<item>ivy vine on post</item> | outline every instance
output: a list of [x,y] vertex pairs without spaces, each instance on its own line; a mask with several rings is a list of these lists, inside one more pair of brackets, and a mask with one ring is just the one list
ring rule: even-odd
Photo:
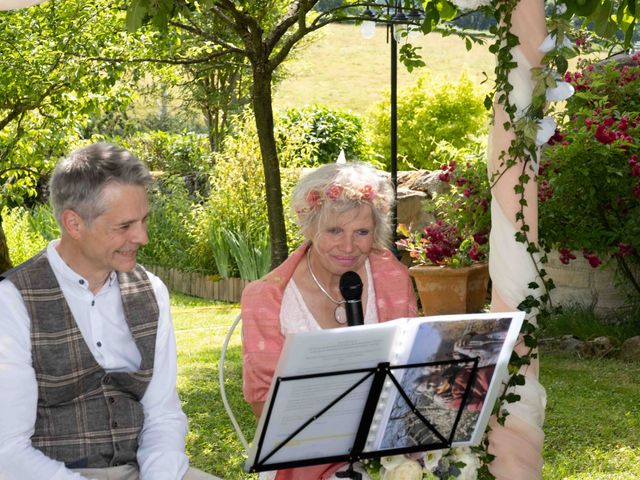
[[[509,169],[518,168],[517,183],[512,187],[518,199],[519,207],[515,215],[515,223],[518,227],[515,237],[516,241],[524,245],[535,268],[538,280],[528,285],[532,292],[517,307],[543,321],[554,309],[549,293],[555,286],[544,268],[548,254],[531,235],[531,228],[526,219],[525,210],[528,206],[525,194],[528,184],[535,181],[539,164],[538,150],[555,132],[555,122],[546,116],[550,101],[564,100],[573,94],[573,87],[561,80],[568,68],[568,59],[576,54],[576,49],[568,39],[568,35],[571,30],[571,19],[575,13],[596,14],[608,7],[597,2],[589,2],[592,10],[579,12],[577,4],[569,7],[565,4],[555,5],[548,21],[549,34],[539,49],[544,54],[539,66],[531,69],[533,86],[531,102],[524,112],[519,112],[517,107],[512,103],[510,94],[514,88],[509,81],[511,72],[518,66],[511,52],[520,42],[512,32],[512,14],[518,4],[518,0],[496,0],[492,7],[497,24],[492,30],[496,40],[489,49],[497,58],[494,101],[501,105],[508,119],[503,125],[504,130],[513,132],[513,138],[507,150],[500,152],[500,168],[491,178],[493,187]],[[496,405],[494,412],[500,425],[504,426],[508,413],[504,405],[519,401],[521,397],[513,392],[512,387],[524,385],[526,377],[521,373],[521,367],[530,365],[532,360],[537,357],[538,329],[534,324],[525,321],[522,332],[522,338],[527,351],[523,354],[513,353],[510,365],[511,375]],[[631,22],[625,13],[637,14],[630,3],[622,2],[617,17],[626,33],[625,38],[628,47],[636,21],[635,17]],[[489,437],[485,436],[484,442],[478,450],[482,463],[478,473],[478,478],[494,478],[487,466],[496,458],[489,453]],[[612,27],[610,16],[600,17],[602,23],[606,23],[605,27],[596,23],[596,31],[612,36],[616,29]]]
[[[549,293],[555,285],[544,268],[548,252],[540,246],[524,212],[529,206],[525,195],[527,188],[535,185],[539,162],[538,153],[540,147],[555,133],[555,122],[547,116],[550,101],[566,100],[573,92],[573,88],[562,80],[568,68],[568,60],[577,54],[576,46],[568,39],[572,32],[576,39],[584,38],[584,32],[575,34],[572,26],[577,18],[583,19],[581,29],[592,28],[596,34],[616,44],[615,33],[621,31],[625,34],[622,49],[629,47],[637,21],[637,13],[634,0],[624,0],[618,4],[614,15],[612,3],[605,0],[574,0],[551,5],[551,14],[547,21],[548,36],[538,50],[543,54],[539,65],[530,70],[533,87],[529,105],[521,112],[510,98],[514,87],[510,81],[510,73],[519,66],[512,54],[513,49],[520,44],[520,40],[513,32],[512,17],[519,0],[453,0],[453,4],[463,12],[481,9],[495,17],[496,25],[490,30],[495,38],[489,50],[496,55],[495,84],[492,94],[488,96],[485,104],[489,109],[495,103],[503,109],[508,119],[502,125],[505,131],[511,131],[512,139],[508,147],[499,154],[499,169],[491,177],[492,188],[512,169],[518,169],[513,190],[519,202],[514,218],[516,227],[515,240],[524,246],[535,268],[536,280],[529,283],[530,293],[517,307],[541,321],[554,311]],[[510,377],[494,409],[498,424],[504,426],[508,413],[505,405],[520,401],[520,396],[514,392],[512,387],[525,385],[525,377],[520,370],[537,358],[538,330],[535,324],[525,321],[521,335],[526,352],[518,354],[514,351],[510,364]],[[436,29],[440,21],[449,19],[460,12],[451,13],[446,2],[425,1],[425,33]],[[485,435],[483,442],[476,452],[481,460],[477,478],[495,478],[489,469],[489,465],[495,458],[489,451],[489,436]],[[472,42],[481,42],[476,35],[465,37],[468,49]],[[449,26],[445,26],[444,32],[460,34]]]

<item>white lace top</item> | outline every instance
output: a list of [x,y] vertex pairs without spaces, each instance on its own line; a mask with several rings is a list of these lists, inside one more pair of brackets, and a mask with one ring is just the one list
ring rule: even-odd
[[[306,331],[316,331],[322,329],[308,308],[293,278],[292,277],[285,289],[280,312],[280,321],[282,334],[284,335]],[[378,318],[372,277],[368,258],[365,261],[365,268],[368,282],[367,299],[364,322],[366,324],[371,324],[378,323]]]

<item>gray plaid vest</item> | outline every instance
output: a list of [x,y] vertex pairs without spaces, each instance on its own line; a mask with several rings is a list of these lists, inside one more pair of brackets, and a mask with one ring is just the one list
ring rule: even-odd
[[131,273],[117,273],[125,315],[131,332],[142,358],[140,370],[132,372],[106,372],[95,360],[81,334],[43,250],[27,262],[4,274],[20,291],[31,320],[32,359],[38,386],[38,404],[35,432],[31,439],[33,446],[52,458],[64,462],[70,468],[102,468],[136,462],[139,435],[144,417],[140,402],[152,377],[159,310],[151,284],[144,270],[139,266]]

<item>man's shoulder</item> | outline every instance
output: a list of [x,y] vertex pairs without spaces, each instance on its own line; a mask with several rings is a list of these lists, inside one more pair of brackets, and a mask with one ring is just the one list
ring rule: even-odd
[[136,267],[132,271],[126,272],[117,272],[118,278],[121,284],[145,283],[149,283],[154,290],[168,290],[162,279],[142,265],[136,263]]
[[0,273],[0,282],[3,280],[8,279],[29,268],[46,259],[46,249],[44,249],[29,259],[22,263],[5,272]]

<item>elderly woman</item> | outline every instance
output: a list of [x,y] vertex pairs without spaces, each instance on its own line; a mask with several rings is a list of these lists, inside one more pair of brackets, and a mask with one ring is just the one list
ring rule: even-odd
[[[306,241],[285,262],[261,279],[248,285],[244,290],[241,302],[243,325],[244,396],[256,415],[260,415],[286,335],[295,332],[345,327],[346,314],[339,286],[340,278],[346,271],[355,271],[363,281],[362,303],[365,325],[414,315],[418,312],[411,280],[406,269],[385,246],[392,240],[389,216],[392,199],[391,183],[373,168],[361,163],[327,164],[304,176],[293,192],[291,206]],[[322,465],[279,471],[275,479],[280,480],[312,480],[329,478],[339,465]]]

